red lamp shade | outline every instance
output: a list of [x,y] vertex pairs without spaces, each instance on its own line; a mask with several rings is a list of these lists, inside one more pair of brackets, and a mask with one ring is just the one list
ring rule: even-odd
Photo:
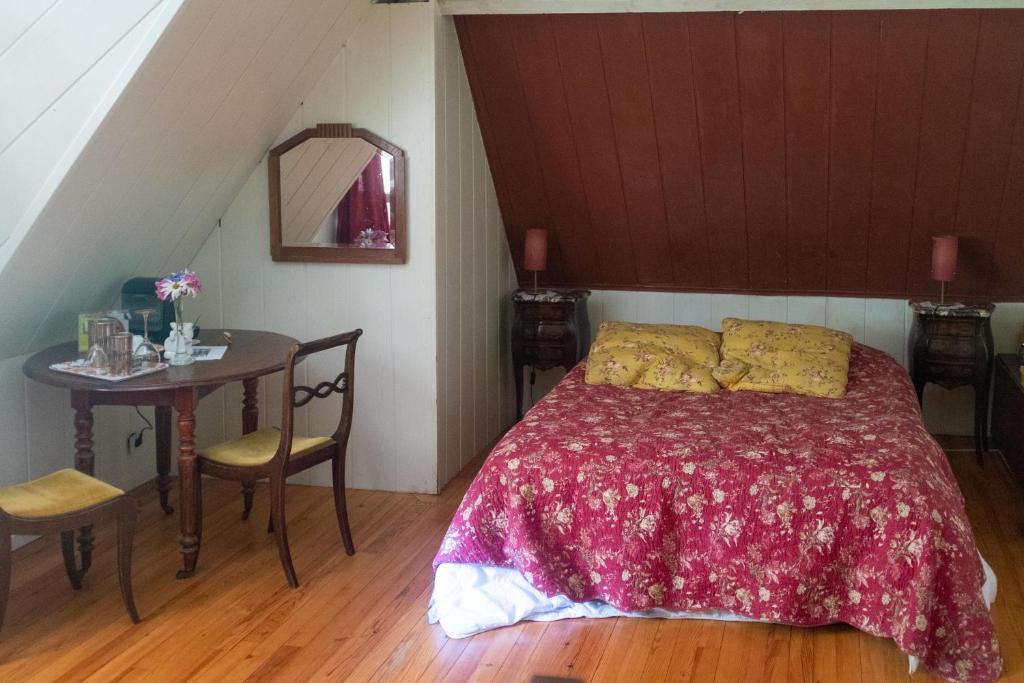
[[931,274],[931,279],[942,282],[948,282],[955,279],[958,253],[958,237],[950,235],[933,236]]
[[546,269],[547,261],[547,231],[543,229],[527,229],[525,239],[525,246],[524,269],[530,271],[542,271]]

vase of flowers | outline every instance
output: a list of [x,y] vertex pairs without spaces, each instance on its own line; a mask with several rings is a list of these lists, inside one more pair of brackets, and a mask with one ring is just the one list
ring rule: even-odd
[[183,302],[186,297],[197,297],[202,291],[202,285],[198,277],[194,272],[187,270],[175,272],[156,282],[156,292],[159,299],[172,301],[175,314],[175,329],[173,333],[173,354],[170,359],[170,364],[178,366],[192,364],[194,360],[191,354],[190,341],[184,334],[185,327],[183,312]]

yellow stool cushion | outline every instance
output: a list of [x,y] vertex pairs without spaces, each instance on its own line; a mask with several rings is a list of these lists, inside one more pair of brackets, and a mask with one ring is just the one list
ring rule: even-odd
[[[206,450],[199,454],[200,457],[213,462],[234,466],[257,466],[265,464],[272,460],[280,441],[280,431],[275,428],[266,428],[244,435],[238,439],[221,443]],[[297,457],[335,442],[329,437],[306,437],[294,436],[291,448],[291,457]]]
[[10,515],[23,518],[34,518],[58,516],[83,510],[124,495],[122,490],[73,469],[63,469],[29,482],[0,488],[0,508]]

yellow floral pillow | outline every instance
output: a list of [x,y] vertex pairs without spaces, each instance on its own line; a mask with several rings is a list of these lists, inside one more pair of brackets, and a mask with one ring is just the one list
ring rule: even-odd
[[586,372],[586,382],[590,384],[608,384],[648,389],[686,391],[709,393],[719,388],[711,372],[718,365],[720,334],[700,327],[663,324],[645,324],[618,322],[605,322],[600,325],[597,338],[590,350]]
[[776,393],[791,393],[822,397],[836,398],[844,396],[848,378],[849,356],[853,340],[849,334],[823,327],[772,322],[748,321],[726,317],[722,324],[721,364],[715,371],[715,378],[724,386],[732,390],[746,390]]

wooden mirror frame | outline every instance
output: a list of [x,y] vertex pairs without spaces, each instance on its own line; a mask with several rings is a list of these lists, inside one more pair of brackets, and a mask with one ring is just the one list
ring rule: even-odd
[[[406,225],[407,215],[405,154],[401,149],[365,129],[353,128],[351,124],[337,123],[327,123],[303,130],[270,150],[268,158],[268,179],[270,222],[270,244],[272,260],[298,262],[373,263],[396,264],[406,263],[407,257]],[[280,159],[283,154],[312,138],[359,138],[392,155],[394,162],[394,229],[395,241],[393,249],[369,249],[331,245],[284,245],[282,237],[282,217]]]

